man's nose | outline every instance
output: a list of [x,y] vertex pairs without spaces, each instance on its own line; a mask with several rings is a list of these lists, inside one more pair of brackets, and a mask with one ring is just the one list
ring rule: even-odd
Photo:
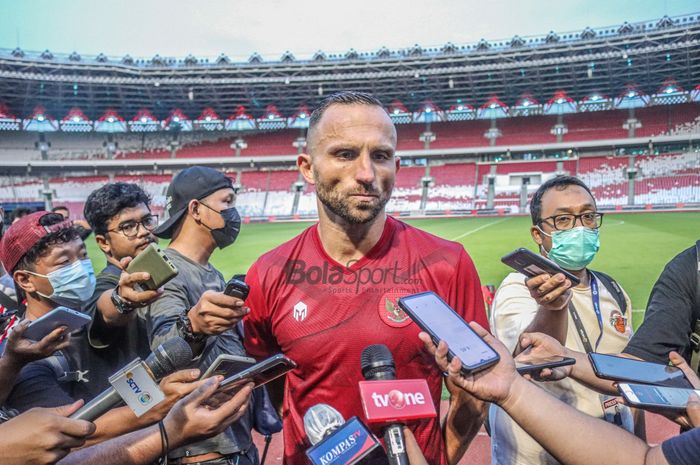
[[363,153],[356,159],[356,170],[355,177],[358,182],[365,184],[372,184],[375,179],[375,170],[369,153]]

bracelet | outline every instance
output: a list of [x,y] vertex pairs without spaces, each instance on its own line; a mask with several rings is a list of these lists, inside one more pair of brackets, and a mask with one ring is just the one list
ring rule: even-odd
[[168,457],[169,443],[166,429],[165,428],[163,420],[160,420],[158,423],[159,428],[161,437],[162,453],[160,458],[158,462],[161,465],[167,465],[168,461]]

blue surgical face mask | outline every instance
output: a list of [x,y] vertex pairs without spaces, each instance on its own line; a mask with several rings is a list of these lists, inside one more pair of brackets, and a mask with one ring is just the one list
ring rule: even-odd
[[[552,248],[547,252],[548,258],[552,260],[564,269],[576,271],[585,268],[594,258],[600,247],[599,231],[581,226],[567,230],[561,231],[555,231],[551,234],[552,244]],[[539,229],[544,235],[550,235]]]
[[83,306],[94,293],[96,281],[94,270],[91,262],[89,259],[78,260],[69,265],[60,268],[45,275],[27,271],[28,273],[47,278],[53,289],[52,295],[47,295],[37,292],[42,297],[49,299],[58,304],[74,309],[82,309]]

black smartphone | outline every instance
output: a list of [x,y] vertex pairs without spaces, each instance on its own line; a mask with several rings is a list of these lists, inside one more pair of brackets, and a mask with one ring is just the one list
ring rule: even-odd
[[572,282],[572,286],[580,285],[580,279],[568,271],[562,268],[554,262],[525,248],[519,248],[501,258],[501,261],[512,268],[530,278],[546,273],[551,276],[560,273]]
[[[245,301],[249,293],[250,288],[244,280],[244,275],[234,275],[227,283],[224,290],[224,294],[235,297]],[[243,279],[240,277],[243,276]]]
[[204,373],[201,378],[207,378],[214,375],[221,375],[225,377],[229,377],[242,371],[256,364],[256,360],[250,357],[239,356],[226,354],[220,354]]
[[595,374],[600,378],[617,381],[673,387],[684,388],[693,388],[692,384],[688,381],[683,372],[678,368],[667,365],[631,359],[623,357],[597,353],[588,353]]
[[571,365],[575,364],[576,360],[574,358],[557,356],[549,357],[536,359],[532,359],[527,361],[521,361],[515,360],[516,370],[521,374],[526,374],[537,375],[542,370],[546,368],[553,368]]
[[637,384],[619,383],[618,389],[623,397],[630,406],[654,410],[667,410],[682,411],[686,410],[689,398],[693,394],[700,395],[700,390],[687,389],[661,386],[654,386],[643,384]]
[[206,405],[215,408],[224,403],[236,394],[242,386],[250,382],[254,383],[255,388],[259,387],[267,383],[284,375],[296,367],[296,365],[293,361],[282,354],[278,354],[262,361],[254,365],[223,380],[217,389],[211,397],[205,401]]
[[399,298],[398,304],[422,330],[429,334],[434,343],[444,340],[449,345],[448,360],[457,355],[462,362],[462,372],[466,374],[484,369],[498,362],[499,356],[494,349],[483,340],[452,308],[433,292],[429,291]]

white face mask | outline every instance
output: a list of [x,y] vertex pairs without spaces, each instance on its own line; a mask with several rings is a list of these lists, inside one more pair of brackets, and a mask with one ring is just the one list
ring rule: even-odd
[[60,268],[45,275],[29,271],[26,272],[34,275],[47,278],[53,289],[52,295],[47,295],[37,292],[42,297],[49,299],[58,304],[74,309],[80,309],[94,293],[96,281],[94,270],[90,259],[77,260],[71,264]]

